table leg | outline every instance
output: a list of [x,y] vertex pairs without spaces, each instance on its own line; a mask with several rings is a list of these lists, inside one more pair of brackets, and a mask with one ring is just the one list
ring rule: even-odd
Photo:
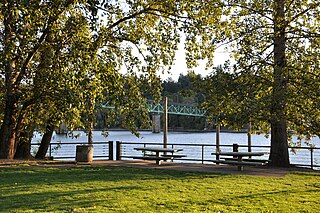
[[[156,160],[156,163],[157,165],[161,165],[161,161],[160,160]],[[160,158],[160,152],[156,152],[156,157],[159,158]]]
[[[238,165],[238,171],[243,171],[243,166],[242,165]],[[238,156],[238,161],[240,164],[242,160],[242,156]]]

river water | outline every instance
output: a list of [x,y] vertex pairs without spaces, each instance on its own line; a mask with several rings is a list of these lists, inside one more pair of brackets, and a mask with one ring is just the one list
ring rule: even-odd
[[[154,143],[162,143],[163,139],[163,133],[153,133],[150,131],[141,131],[139,139],[128,131],[109,131],[107,136],[101,131],[93,131],[93,141],[98,142],[115,141],[143,143],[147,142]],[[173,144],[199,144],[216,145],[216,133],[214,132],[197,133],[181,132],[168,132],[168,143]],[[71,143],[78,144],[87,141],[87,134],[81,131],[75,131],[73,135],[78,136],[73,138],[69,136],[54,134],[51,142],[58,142],[61,144],[57,146],[52,146],[52,155],[56,157],[63,156],[75,157],[75,145],[62,145],[65,143]],[[246,133],[238,133],[220,132],[220,151],[232,151],[232,146],[224,147],[224,145],[231,145],[235,143],[242,145],[247,145],[248,138]],[[296,153],[290,152],[290,161],[294,164],[306,164],[310,165],[311,159],[310,151],[307,149],[297,149]],[[179,145],[174,148],[183,148],[186,155],[192,159],[201,159],[201,147],[187,147]],[[251,135],[252,146],[270,146],[270,136],[269,138],[262,135]],[[94,155],[107,155],[108,151],[108,147],[107,144],[101,145],[94,145]],[[132,149],[138,145],[126,145],[123,150],[124,155],[138,155],[142,153],[138,153]],[[209,160],[215,158],[210,154],[215,151],[215,146],[206,146],[204,157]],[[320,150],[314,150],[313,157],[313,163],[320,166]],[[310,142],[317,147],[320,147],[320,138],[313,138]],[[252,151],[269,151],[269,148],[253,148]],[[41,137],[40,135],[35,135],[33,142],[39,142]],[[33,152],[35,152],[38,146],[33,146]],[[245,151],[248,149],[243,147],[239,151]],[[306,146],[304,143],[302,146]]]

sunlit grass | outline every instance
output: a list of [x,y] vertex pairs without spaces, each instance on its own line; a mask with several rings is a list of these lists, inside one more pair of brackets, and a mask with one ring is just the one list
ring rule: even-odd
[[320,173],[297,173],[275,178],[240,175],[222,175],[151,169],[144,169],[117,167],[50,168],[36,167],[32,168],[12,168],[0,169],[0,212],[7,212],[220,212],[315,212],[320,211]]

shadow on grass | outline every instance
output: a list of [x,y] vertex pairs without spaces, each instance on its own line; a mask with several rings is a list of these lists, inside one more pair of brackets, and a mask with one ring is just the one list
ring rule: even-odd
[[[217,178],[224,175],[165,170],[116,167],[88,167],[66,168],[38,167],[30,168],[6,168],[0,170],[0,186],[1,190],[0,199],[0,211],[10,212],[11,211],[25,211],[31,209],[34,211],[47,210],[51,211],[68,210],[73,211],[76,207],[86,208],[95,205],[111,205],[113,197],[106,197],[106,195],[117,195],[135,191],[146,191],[145,186],[140,184],[142,180],[159,181],[164,185],[166,180],[170,180],[199,179],[212,177]],[[96,197],[94,199],[90,198],[90,194]]]
[[69,168],[35,167],[33,168],[6,168],[0,170],[1,184],[7,183],[11,183],[15,181],[21,182],[21,181],[36,185],[48,181],[53,184],[62,182],[65,183],[73,183],[78,182],[78,183],[90,181],[110,181],[143,180],[176,179],[193,178],[197,178],[206,176],[210,177],[214,177],[225,176],[222,174],[202,173],[170,170],[148,169],[144,169],[125,167],[85,167]]
[[62,188],[61,191],[52,191],[52,190],[40,192],[25,191],[24,193],[16,193],[8,196],[0,196],[0,203],[2,203],[0,210],[5,210],[5,212],[14,212],[19,211],[23,212],[32,209],[33,211],[40,212],[47,209],[51,209],[55,211],[63,210],[64,211],[68,210],[72,211],[79,207],[86,208],[94,205],[107,204],[113,201],[109,197],[101,196],[97,199],[92,200],[91,198],[83,199],[83,197],[89,196],[92,194],[102,194],[106,191],[116,191],[120,193],[133,190],[142,190],[143,187],[133,186],[121,186],[119,187],[96,188],[78,189],[65,191],[64,192]]

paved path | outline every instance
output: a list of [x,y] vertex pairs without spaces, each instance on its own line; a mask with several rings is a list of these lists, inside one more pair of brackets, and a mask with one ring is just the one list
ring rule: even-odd
[[100,166],[123,167],[152,168],[153,169],[165,169],[185,171],[198,172],[214,173],[225,174],[238,174],[260,176],[264,176],[281,177],[293,172],[301,171],[310,172],[315,172],[320,174],[320,170],[314,171],[316,170],[297,168],[273,168],[267,167],[249,166],[245,166],[243,171],[238,171],[237,166],[227,165],[205,164],[179,163],[163,162],[160,166],[156,165],[154,161],[131,161],[127,160],[121,161],[94,161],[89,164],[85,163],[81,163],[77,164],[73,161],[34,161],[4,160],[0,160],[0,167],[21,166],[21,167],[28,166],[34,166],[57,167],[71,167],[94,166]]

